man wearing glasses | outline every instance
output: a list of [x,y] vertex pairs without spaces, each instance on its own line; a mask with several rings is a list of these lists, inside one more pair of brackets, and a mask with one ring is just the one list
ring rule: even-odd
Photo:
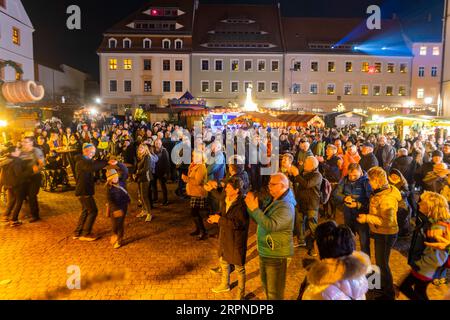
[[295,215],[295,208],[296,202],[293,194],[289,187],[289,179],[282,173],[277,173],[271,176],[269,184],[269,192],[273,199],[271,203],[264,209],[260,209],[258,198],[251,191],[247,196],[245,201],[250,215],[258,225],[257,230],[257,238],[258,250],[260,258],[260,266],[261,280],[268,300],[283,300],[284,296],[288,258],[292,257],[294,253],[293,242],[293,234]]

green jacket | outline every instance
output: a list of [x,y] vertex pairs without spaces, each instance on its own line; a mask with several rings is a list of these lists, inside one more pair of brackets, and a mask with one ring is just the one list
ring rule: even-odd
[[294,255],[293,240],[293,233],[295,217],[295,209],[296,203],[295,198],[291,190],[288,190],[284,195],[270,204],[264,211],[258,208],[253,211],[247,209],[249,214],[257,224],[257,246],[260,257],[281,258],[290,257]]

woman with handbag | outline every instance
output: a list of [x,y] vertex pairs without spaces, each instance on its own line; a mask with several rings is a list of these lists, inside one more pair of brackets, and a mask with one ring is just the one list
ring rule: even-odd
[[128,170],[125,165],[118,163],[115,164],[121,172],[120,176],[116,169],[108,169],[106,174],[107,178],[106,188],[107,186],[107,214],[111,219],[113,232],[113,236],[111,238],[111,243],[115,249],[121,248],[124,232],[124,224],[128,206],[130,199],[129,195],[126,189],[126,182],[128,175]]

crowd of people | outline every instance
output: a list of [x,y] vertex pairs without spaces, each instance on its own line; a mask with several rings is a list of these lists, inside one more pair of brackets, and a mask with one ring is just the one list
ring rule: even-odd
[[[399,238],[411,239],[409,258],[411,272],[398,287],[410,299],[427,300],[426,290],[429,284],[442,285],[446,283],[446,270],[449,266],[450,218],[448,203],[450,199],[450,143],[436,134],[424,135],[417,131],[401,140],[393,133],[377,134],[353,127],[338,128],[279,128],[279,155],[272,155],[271,127],[267,132],[236,126],[215,132],[210,128],[184,128],[176,124],[139,122],[127,117],[124,122],[114,118],[110,121],[94,122],[74,121],[66,127],[59,121],[40,124],[33,132],[25,133],[20,141],[7,145],[0,163],[2,187],[8,198],[1,222],[20,227],[19,213],[25,200],[30,204],[30,223],[40,220],[37,195],[44,180],[67,185],[71,174],[76,182],[75,193],[83,209],[72,238],[83,241],[98,240],[92,231],[99,210],[95,200],[96,182],[105,182],[107,198],[106,211],[112,222],[111,244],[118,249],[123,245],[124,224],[131,198],[126,183],[137,182],[139,205],[142,210],[137,216],[149,223],[153,220],[154,203],[158,201],[158,186],[162,192],[161,206],[169,205],[167,182],[177,183],[176,196],[190,203],[190,212],[195,228],[190,235],[200,242],[209,238],[203,213],[207,212],[207,222],[219,228],[219,266],[210,270],[221,276],[220,284],[211,290],[217,293],[230,291],[230,273],[235,270],[238,274],[237,299],[245,298],[247,242],[251,219],[256,223],[261,280],[268,299],[283,299],[288,265],[296,247],[305,247],[308,255],[317,261],[308,267],[308,274],[300,289],[299,299],[353,300],[366,299],[394,300],[397,295],[390,267],[391,251]],[[226,130],[232,130],[244,143],[244,153],[239,154],[238,138],[234,140],[235,155],[226,154]],[[371,256],[379,267],[380,288],[369,288],[367,277],[371,269]],[[276,170],[269,175],[263,173],[275,163]],[[335,224],[342,212],[342,225]],[[263,161],[262,154],[269,157],[270,163]],[[374,242],[374,253],[371,248],[371,238]]]

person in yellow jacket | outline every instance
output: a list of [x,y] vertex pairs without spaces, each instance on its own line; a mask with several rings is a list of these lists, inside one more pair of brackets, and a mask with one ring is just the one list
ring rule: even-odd
[[190,205],[191,209],[191,214],[197,229],[189,235],[196,236],[198,240],[204,240],[208,238],[207,232],[200,214],[200,210],[205,208],[205,200],[208,194],[204,187],[207,176],[207,171],[202,152],[197,151],[193,151],[192,156],[193,162],[190,164],[187,176],[183,174],[182,178],[186,185],[186,194],[191,197]]
[[373,167],[368,172],[369,182],[373,190],[370,200],[369,210],[369,214],[360,214],[356,220],[360,223],[368,223],[375,242],[375,250],[376,264],[380,269],[381,287],[373,291],[375,300],[395,300],[395,294],[392,275],[389,265],[389,260],[391,251],[397,239],[399,230],[397,220],[398,205],[402,198],[401,194],[395,186],[389,185],[386,172],[380,167]]

